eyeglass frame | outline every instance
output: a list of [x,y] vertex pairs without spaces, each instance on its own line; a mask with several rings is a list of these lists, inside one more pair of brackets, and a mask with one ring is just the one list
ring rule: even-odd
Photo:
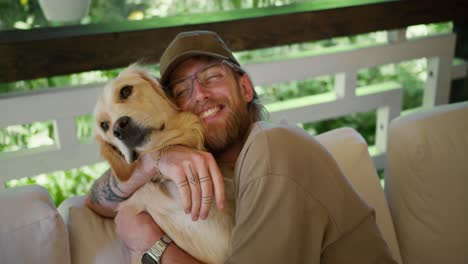
[[[214,62],[198,70],[193,74],[192,75],[183,77],[171,82],[170,83],[166,85],[166,91],[169,91],[170,96],[175,100],[176,100],[175,96],[173,92],[173,88],[174,84],[177,84],[183,82],[187,80],[191,80],[191,93],[193,90],[193,84],[194,80],[198,81],[199,84],[205,87],[205,85],[197,76],[199,73],[204,71],[218,64],[222,65],[223,64],[227,64],[234,72],[239,74],[241,75],[245,74],[245,72],[241,67],[234,63],[228,60],[224,59],[223,60]],[[218,81],[215,83],[221,82],[225,80],[226,76],[225,76],[223,80]]]

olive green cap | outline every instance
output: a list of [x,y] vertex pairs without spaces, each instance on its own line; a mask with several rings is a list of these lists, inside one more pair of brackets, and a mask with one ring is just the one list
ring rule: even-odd
[[189,31],[185,32],[179,33],[166,49],[162,55],[160,61],[161,84],[165,86],[168,84],[168,79],[173,70],[182,62],[191,57],[199,55],[203,55],[228,60],[240,67],[240,65],[225,42],[220,37],[217,33],[210,31]]

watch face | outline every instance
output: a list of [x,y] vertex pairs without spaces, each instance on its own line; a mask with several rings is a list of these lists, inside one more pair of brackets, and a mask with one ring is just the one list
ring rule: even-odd
[[144,253],[146,254],[143,254],[142,259],[142,264],[157,264],[156,260],[154,260],[148,253]]

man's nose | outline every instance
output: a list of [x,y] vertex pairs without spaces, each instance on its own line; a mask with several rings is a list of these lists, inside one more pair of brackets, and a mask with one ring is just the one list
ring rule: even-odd
[[192,83],[192,96],[195,101],[202,101],[209,97],[209,89],[206,88],[199,80],[195,78]]

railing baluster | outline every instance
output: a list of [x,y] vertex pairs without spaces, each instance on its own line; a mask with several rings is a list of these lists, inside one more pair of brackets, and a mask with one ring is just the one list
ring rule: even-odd
[[402,98],[403,94],[400,89],[401,95],[400,93],[400,98],[396,99],[394,97],[390,97],[386,98],[387,106],[377,108],[376,132],[375,139],[375,144],[378,151],[382,153],[385,153],[387,149],[387,145],[388,127],[391,121],[392,120],[400,115],[402,108]]
[[425,88],[423,100],[423,107],[432,107],[436,105],[445,104],[449,102],[450,91],[451,75],[451,70],[453,58],[453,51],[452,55],[448,55],[437,57],[427,58],[427,79],[425,84]]
[[71,118],[66,118],[57,120],[54,122],[55,136],[55,140],[60,150],[75,146],[79,143],[77,137],[77,129],[75,120],[72,116]]
[[337,98],[346,98],[355,96],[356,84],[356,70],[351,71],[351,70],[343,73],[339,73],[335,75],[335,84],[334,88]]

